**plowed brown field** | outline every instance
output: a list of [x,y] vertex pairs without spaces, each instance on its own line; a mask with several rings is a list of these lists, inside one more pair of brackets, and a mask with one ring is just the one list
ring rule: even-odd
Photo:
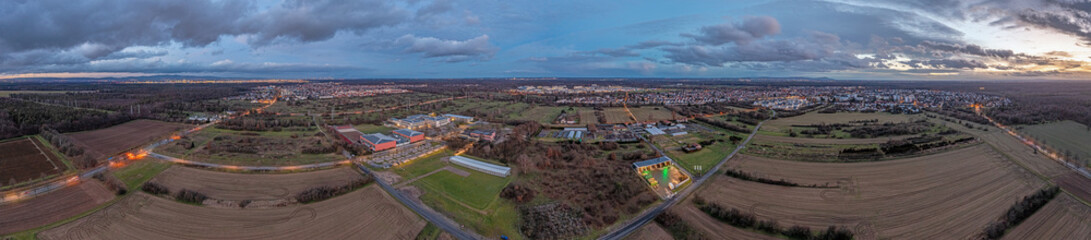
[[1091,207],[1083,204],[1075,200],[1072,196],[1062,193],[1033,215],[1007,233],[1003,239],[1091,239],[1091,219],[1087,218],[1091,215]]
[[180,203],[140,192],[96,213],[39,234],[39,239],[412,239],[427,223],[397,202],[374,184],[357,191],[317,203],[279,208],[257,209],[227,209],[196,206]]
[[66,187],[47,194],[12,204],[0,205],[0,235],[31,229],[78,215],[112,199],[114,194],[97,181],[91,181],[83,182],[76,186]]
[[66,168],[60,157],[49,150],[45,143],[32,137],[23,139],[4,142],[0,143],[0,185],[8,186],[13,184],[32,180],[46,176],[63,172]]
[[68,134],[80,144],[84,145],[87,152],[98,159],[118,154],[122,152],[159,139],[173,132],[187,127],[189,125],[150,120],[135,120],[123,124],[103,129]]
[[800,225],[821,228],[831,225],[847,226],[855,232],[858,239],[965,239],[982,231],[985,225],[1005,212],[1012,203],[1042,187],[1045,183],[1003,157],[984,144],[962,149],[920,157],[879,162],[855,163],[813,163],[746,157],[731,161],[729,167],[773,179],[784,179],[802,184],[824,184],[828,182],[841,187],[833,189],[786,187],[739,180],[724,176],[717,177],[696,195],[729,208],[736,208],[757,215],[759,219],[777,219],[783,226]]
[[640,228],[636,231],[630,234],[626,239],[631,240],[669,240],[674,239],[670,234],[657,224],[652,222],[646,224]]
[[1086,202],[1091,202],[1091,180],[1075,172],[1070,173],[1053,179],[1061,188]]
[[304,190],[319,186],[338,186],[346,184],[352,180],[364,178],[361,174],[348,167],[308,172],[280,174],[254,174],[232,173],[204,170],[180,166],[176,165],[156,176],[152,181],[167,187],[173,191],[184,189],[194,190],[202,193],[214,199],[239,201],[244,200],[270,200],[287,199]]

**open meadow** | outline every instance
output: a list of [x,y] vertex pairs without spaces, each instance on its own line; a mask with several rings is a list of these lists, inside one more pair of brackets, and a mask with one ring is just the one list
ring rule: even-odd
[[989,222],[1003,214],[1012,203],[1044,186],[1045,182],[1035,177],[987,146],[980,145],[921,157],[878,162],[856,163],[818,163],[778,160],[745,156],[729,161],[727,168],[768,179],[778,179],[802,185],[816,185],[821,187],[788,187],[743,180],[724,176],[718,177],[695,195],[712,203],[754,214],[761,220],[773,219],[786,226],[799,225],[820,229],[831,225],[849,227],[860,239],[908,239],[969,238],[982,231]]
[[212,128],[207,128],[197,133],[185,136],[178,140],[160,147],[156,151],[166,155],[189,160],[234,165],[261,166],[286,166],[342,160],[345,158],[336,152],[336,148],[319,130],[295,131],[240,131]]
[[103,129],[73,133],[66,133],[83,146],[93,156],[99,159],[119,154],[142,145],[165,137],[174,132],[188,127],[190,125],[150,120],[135,120],[123,124]]
[[228,209],[196,206],[149,195],[143,192],[135,194],[95,213],[52,229],[41,232],[37,238],[44,239],[412,239],[427,223],[415,214],[401,205],[377,186],[372,185],[347,194],[316,203],[278,208],[252,209]]
[[906,122],[923,118],[923,116],[919,115],[893,114],[889,113],[865,113],[849,112],[827,113],[811,112],[799,116],[775,119],[764,123],[759,133],[767,135],[782,136],[788,136],[788,129],[801,130],[800,126],[816,124],[829,124],[846,123],[871,120],[879,123],[894,122]]

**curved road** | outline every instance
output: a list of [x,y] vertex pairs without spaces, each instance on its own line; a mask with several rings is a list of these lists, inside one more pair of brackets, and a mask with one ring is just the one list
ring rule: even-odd
[[[707,172],[713,174],[706,174],[692,183],[694,184],[678,194],[652,209],[646,211],[642,214],[626,223],[626,225],[619,227],[612,231],[600,237],[599,240],[612,240],[621,239],[652,220],[658,215],[688,196],[691,192],[695,191],[698,187],[713,176],[717,172],[720,167],[747,145],[750,140],[757,134],[759,128],[766,122],[762,121],[756,126],[751,134],[732,152]],[[774,110],[771,119],[777,115]]]

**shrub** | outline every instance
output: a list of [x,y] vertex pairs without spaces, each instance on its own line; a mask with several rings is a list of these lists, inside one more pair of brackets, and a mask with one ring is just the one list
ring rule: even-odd
[[328,186],[321,186],[312,188],[299,193],[295,197],[298,202],[305,203],[317,202],[323,200],[346,193],[363,186],[370,182],[371,178],[365,178],[352,181],[348,184],[336,187]]
[[143,184],[142,183],[141,190],[150,194],[157,195],[170,195],[170,190],[166,187],[154,182],[147,182]]
[[186,189],[182,189],[175,195],[175,199],[183,202],[197,204],[199,205],[209,198],[202,193]]

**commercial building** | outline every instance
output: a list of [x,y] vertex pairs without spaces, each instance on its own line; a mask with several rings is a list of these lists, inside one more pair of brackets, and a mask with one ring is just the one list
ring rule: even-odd
[[453,114],[445,114],[442,116],[449,118],[451,122],[473,122],[474,118],[472,117],[459,115]]
[[362,143],[366,146],[372,151],[381,151],[393,148],[397,146],[398,140],[392,137],[379,133],[375,133],[371,134],[366,134],[361,136]]
[[444,116],[416,115],[412,115],[402,119],[396,118],[392,118],[388,120],[388,125],[395,127],[409,129],[419,129],[429,127],[441,127],[449,124],[453,121],[451,118]]
[[449,161],[457,165],[479,171],[488,174],[500,177],[507,177],[510,173],[510,168],[493,164],[487,163],[472,159],[460,156],[452,156]]
[[403,138],[407,139],[409,143],[413,143],[418,142],[424,140],[425,135],[423,133],[416,131],[408,129],[399,129],[393,131],[393,135],[397,137]]

